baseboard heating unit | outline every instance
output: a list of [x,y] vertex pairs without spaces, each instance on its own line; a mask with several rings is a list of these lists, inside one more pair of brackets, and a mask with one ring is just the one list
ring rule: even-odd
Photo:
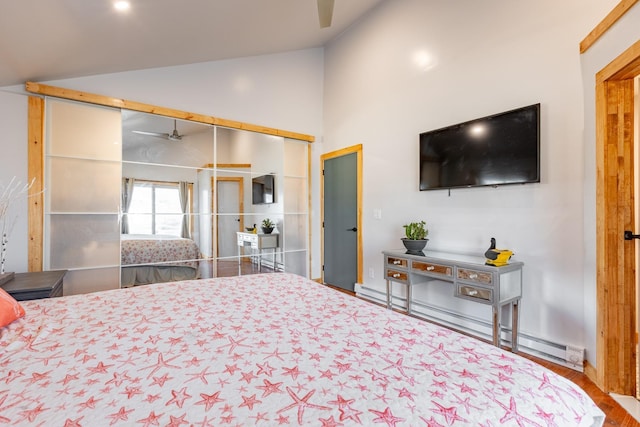
[[[412,313],[415,317],[430,321],[480,339],[491,342],[492,338],[492,326],[491,322],[416,300],[412,302]],[[542,338],[533,336],[520,330],[518,336],[518,348],[520,352],[570,368],[580,372],[584,372],[584,348],[569,344],[556,343]],[[366,287],[356,283],[355,288],[357,297],[377,303],[386,305],[386,293]],[[500,331],[501,345],[510,346],[511,340],[511,329],[503,326]],[[392,306],[401,310],[406,308],[406,298],[393,295]]]

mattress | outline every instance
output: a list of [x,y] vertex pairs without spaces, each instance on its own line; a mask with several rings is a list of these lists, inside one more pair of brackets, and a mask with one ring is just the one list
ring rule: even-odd
[[127,287],[165,282],[185,280],[198,278],[199,270],[189,266],[146,265],[144,266],[121,266],[121,279],[120,283],[121,287]]
[[200,256],[199,248],[193,240],[179,237],[162,235],[139,235],[123,234],[121,237],[121,261],[122,265],[137,265],[150,264],[177,265],[191,267],[197,269]]
[[288,272],[174,282],[96,293],[22,302],[26,315],[0,330],[0,424],[61,426],[70,425],[193,425],[274,426],[278,425],[497,426],[600,426],[605,415],[578,386],[531,361],[478,340],[390,310],[331,289]]

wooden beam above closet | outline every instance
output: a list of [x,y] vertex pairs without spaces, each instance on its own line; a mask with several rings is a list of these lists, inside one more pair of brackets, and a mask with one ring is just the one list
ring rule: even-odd
[[580,53],[583,54],[603,35],[632,7],[640,0],[621,0],[614,8],[580,43]]
[[198,122],[207,124],[277,136],[308,142],[315,142],[315,136],[263,126],[225,119],[163,107],[117,98],[57,87],[34,82],[26,82],[25,87],[26,91],[36,94],[83,102],[110,107],[118,108],[141,112],[149,113]]

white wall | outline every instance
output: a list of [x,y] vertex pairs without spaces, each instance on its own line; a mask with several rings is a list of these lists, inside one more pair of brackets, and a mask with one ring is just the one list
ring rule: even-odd
[[[584,195],[583,87],[578,44],[618,2],[614,0],[565,1],[543,0],[538,1],[464,0],[453,2],[414,0],[395,0],[382,3],[374,12],[325,50],[324,140],[322,150],[327,152],[362,142],[364,163],[364,288],[384,289],[382,250],[401,247],[402,225],[413,220],[426,220],[430,230],[428,246],[433,249],[483,254],[494,236],[499,246],[514,250],[514,260],[525,262],[524,289],[521,310],[521,332],[556,342],[589,347],[588,357],[593,356],[592,329],[583,329],[594,315],[594,303],[585,308],[585,281]],[[418,191],[418,133],[537,102],[541,102],[542,183],[529,185],[455,190],[423,192]],[[382,208],[382,220],[373,219],[373,210]],[[372,268],[375,278],[368,277]]]
[[[27,97],[0,91],[0,196],[13,177],[23,184],[27,184],[28,180],[27,155]],[[14,224],[10,229],[9,240],[7,248],[5,270],[9,272],[22,272],[28,270],[28,236],[26,216],[27,210],[27,203],[26,198],[20,198],[18,203],[14,203],[7,215],[7,225]]]

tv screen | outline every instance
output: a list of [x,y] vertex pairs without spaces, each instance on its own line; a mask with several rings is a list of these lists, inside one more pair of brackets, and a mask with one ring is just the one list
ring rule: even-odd
[[540,182],[540,158],[539,154],[540,138],[540,103],[524,107],[420,134],[420,190],[430,190]]
[[252,204],[270,204],[275,202],[275,179],[274,175],[264,175],[252,179]]

